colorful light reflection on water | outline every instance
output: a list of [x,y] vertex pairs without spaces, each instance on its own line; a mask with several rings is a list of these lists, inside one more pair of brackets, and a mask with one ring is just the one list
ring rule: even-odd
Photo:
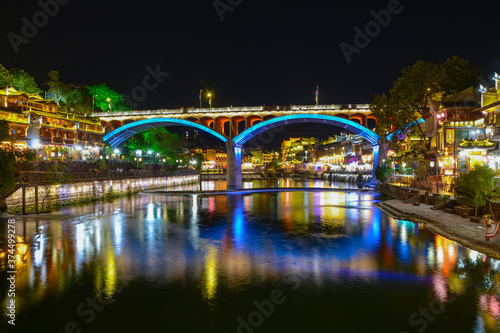
[[[459,331],[496,332],[500,317],[500,265],[498,261],[421,229],[413,223],[389,218],[372,205],[378,200],[376,194],[363,192],[282,192],[218,196],[145,194],[105,203],[68,208],[46,215],[21,217],[17,219],[18,240],[17,283],[17,327],[23,331],[61,332],[68,322],[75,322],[83,332],[133,332],[145,330],[223,332],[246,331],[239,317],[248,325],[259,303],[269,299],[273,290],[282,291],[286,301],[281,305],[275,304],[272,316],[264,317],[259,327],[249,327],[256,332],[353,331],[416,332],[425,326],[426,332]],[[106,304],[92,317],[78,307],[90,297],[101,298]],[[4,245],[0,253],[2,281],[6,281],[7,261]],[[418,311],[434,307],[439,301],[439,315],[431,313],[433,320],[428,320]],[[2,290],[1,303],[5,309],[7,294]],[[1,234],[6,235],[6,226],[2,224]]]

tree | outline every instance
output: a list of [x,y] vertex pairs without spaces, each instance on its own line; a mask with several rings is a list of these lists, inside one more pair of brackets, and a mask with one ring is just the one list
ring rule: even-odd
[[36,151],[30,149],[27,149],[23,150],[15,150],[14,153],[16,160],[23,162],[31,162],[35,160],[36,158]]
[[0,142],[12,141],[12,138],[9,133],[10,131],[10,129],[9,122],[5,120],[0,120]]
[[[2,167],[2,171],[0,173],[0,212],[5,212],[7,209],[6,198],[14,188],[15,190],[16,182],[16,172],[17,174],[16,161],[15,156],[13,152],[0,149],[0,166]],[[9,134],[9,126],[8,122],[4,120],[0,120],[0,141],[10,141],[13,139]]]
[[402,126],[400,123],[396,123],[397,119],[398,108],[394,108],[386,94],[375,94],[371,103],[370,106],[372,113],[377,119],[377,125],[374,130],[379,136],[387,136],[393,127]]
[[27,93],[40,93],[41,91],[34,79],[28,73],[21,69],[14,68],[9,71],[12,76],[12,85],[18,90],[23,91]]
[[467,205],[475,208],[475,216],[477,216],[478,207],[488,205],[491,214],[495,220],[495,217],[491,205],[491,200],[500,197],[500,188],[496,187],[494,181],[496,175],[495,171],[487,166],[476,166],[476,168],[458,178],[455,183],[455,196],[458,203]]
[[88,89],[90,93],[94,98],[95,107],[105,112],[122,111],[127,111],[131,109],[126,103],[122,95],[106,86],[106,84],[92,85]]
[[185,138],[180,136],[176,133],[171,133],[163,127],[159,127],[144,131],[139,134],[132,137],[124,143],[129,150],[153,150],[154,152],[166,157],[174,160],[186,149],[187,145]]
[[0,164],[2,167],[2,172],[0,172],[0,211],[4,213],[7,209],[6,198],[15,187],[16,185],[16,162],[14,154],[10,152],[0,149]]
[[412,168],[414,177],[413,180],[414,187],[426,189],[426,196],[429,203],[430,201],[429,199],[431,190],[431,184],[429,178],[429,173],[431,169],[430,162],[425,159],[424,155],[416,151],[407,155],[402,158],[402,162],[404,162]]
[[439,79],[440,89],[443,93],[442,99],[439,102],[467,88],[472,86],[475,87],[479,82],[479,78],[482,74],[482,70],[476,68],[465,59],[458,56],[454,56],[447,59],[439,68],[438,75]]
[[280,164],[280,160],[277,158],[273,158],[267,166],[268,167],[266,167],[268,171],[279,171],[281,169]]
[[13,81],[12,75],[11,74],[4,66],[0,64],[0,86],[2,87],[7,86],[11,86]]
[[[413,123],[422,118],[423,114],[433,102],[439,108],[442,101],[456,93],[473,85],[477,82],[481,71],[469,64],[467,60],[457,56],[453,56],[440,65],[418,59],[412,66],[405,67],[401,71],[402,75],[395,80],[389,92],[389,96],[376,94],[371,104],[372,113],[377,119],[377,127],[375,131],[380,135],[387,135],[387,132],[393,129],[402,129],[408,124]],[[428,149],[431,142],[426,138],[423,127],[416,125],[418,133]]]
[[91,114],[93,110],[92,109],[93,105],[92,96],[90,93],[88,88],[86,86],[73,89],[69,90],[66,100],[66,105],[65,105],[68,110],[72,110],[74,113],[82,115]]
[[192,157],[191,159],[195,161],[194,167],[198,170],[201,170],[202,166],[202,162],[206,159],[204,159],[204,155],[200,153],[195,153]]
[[59,72],[54,70],[53,70],[48,73],[49,81],[46,83],[49,87],[48,93],[49,91],[48,99],[53,100],[59,104],[63,103],[63,104],[67,102],[67,97],[69,90],[64,83],[63,84],[60,80]]
[[386,183],[389,178],[391,175],[391,170],[390,163],[389,163],[381,165],[381,164],[378,165],[375,171],[375,175],[376,179],[382,182],[382,183]]

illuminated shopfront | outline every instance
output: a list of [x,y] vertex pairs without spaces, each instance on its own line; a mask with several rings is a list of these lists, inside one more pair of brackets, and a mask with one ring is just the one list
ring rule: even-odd
[[330,169],[332,169],[336,167],[339,168],[344,164],[344,155],[332,155],[330,156],[323,156],[319,158],[320,163],[323,163],[324,167],[330,167]]
[[480,140],[463,140],[459,145],[459,151],[458,172],[466,172],[472,170],[477,166],[487,165],[491,157],[489,152],[493,151],[496,147],[496,143],[491,142],[488,140]]
[[459,153],[458,168],[458,172],[462,173],[463,172],[467,172],[471,170],[474,170],[477,165],[482,166],[486,164],[486,159],[487,153],[485,149],[475,149],[471,150],[461,150]]
[[349,172],[370,172],[373,168],[373,155],[371,152],[370,154],[354,155],[339,155],[323,156],[319,158],[319,163],[313,164],[316,170],[323,170],[338,171],[342,169]]

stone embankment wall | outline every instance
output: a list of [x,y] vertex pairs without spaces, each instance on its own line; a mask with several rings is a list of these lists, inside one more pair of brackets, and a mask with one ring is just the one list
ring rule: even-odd
[[[179,175],[177,176],[156,177],[137,179],[99,180],[98,181],[78,182],[59,185],[45,186],[41,184],[38,188],[38,195],[39,209],[42,209],[42,202],[46,196],[43,206],[48,207],[72,203],[84,202],[94,200],[126,194],[135,193],[142,190],[176,186],[190,184],[199,182],[199,175]],[[22,208],[22,187],[15,192],[6,200],[9,210]],[[35,206],[35,187],[26,187],[26,206],[27,210],[34,210]]]

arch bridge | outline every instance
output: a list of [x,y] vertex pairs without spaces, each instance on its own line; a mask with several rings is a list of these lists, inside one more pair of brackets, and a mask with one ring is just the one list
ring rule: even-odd
[[333,105],[321,105],[267,106],[245,107],[203,108],[192,108],[126,111],[94,113],[93,116],[101,119],[108,133],[124,125],[142,120],[160,118],[178,119],[192,122],[209,128],[229,138],[239,135],[240,133],[261,122],[275,118],[289,115],[304,114],[318,114],[334,116],[353,121],[365,127],[374,128],[376,124],[377,120],[372,114],[368,104],[335,104]]
[[[330,106],[296,106],[282,107],[278,106],[268,107],[201,109],[190,109],[118,112],[113,113],[93,114],[104,122],[108,132],[103,140],[112,146],[116,147],[132,136],[145,130],[156,127],[173,126],[186,126],[206,132],[218,138],[227,145],[227,189],[237,189],[242,187],[241,158],[241,152],[244,146],[254,143],[261,145],[273,137],[273,132],[281,131],[287,124],[310,123],[326,124],[345,129],[360,135],[372,144],[373,150],[374,171],[378,162],[379,148],[379,136],[367,127],[369,119],[373,119],[376,125],[376,118],[372,116],[368,105],[347,105],[346,109],[339,105]],[[238,125],[244,121],[244,126]],[[267,138],[262,137],[267,133]],[[224,125],[229,122],[228,126]]]

